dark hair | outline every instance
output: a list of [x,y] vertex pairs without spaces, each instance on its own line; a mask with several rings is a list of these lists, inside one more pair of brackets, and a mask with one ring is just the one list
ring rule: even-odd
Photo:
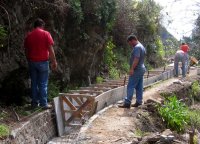
[[182,45],[185,45],[187,43],[183,42]]
[[44,27],[45,26],[45,22],[42,20],[43,19],[37,18],[34,23],[34,28],[40,27]]
[[132,40],[138,40],[136,36],[134,35],[129,35],[127,39],[127,43],[128,42]]

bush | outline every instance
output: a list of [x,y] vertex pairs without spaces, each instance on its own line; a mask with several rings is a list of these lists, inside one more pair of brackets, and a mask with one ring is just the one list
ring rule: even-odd
[[200,101],[200,97],[199,99],[200,93],[200,86],[198,81],[194,81],[191,86],[190,97],[195,100]]
[[200,129],[200,110],[189,110],[188,114],[190,118],[189,125],[196,129]]
[[8,126],[0,124],[0,138],[1,138],[5,137],[9,135],[9,130]]
[[110,78],[114,79],[118,79],[119,77],[119,70],[117,70],[117,69],[113,67],[109,70],[109,74]]
[[96,83],[102,83],[103,82],[103,78],[101,76],[97,76],[99,77],[96,77]]
[[189,122],[188,108],[182,103],[178,100],[176,96],[170,96],[167,101],[165,101],[163,106],[158,107],[158,111],[160,115],[161,115],[163,119],[167,124],[168,127],[173,129],[179,132],[184,131],[185,129],[185,127]]
[[111,78],[115,79],[119,78],[119,70],[117,68],[117,60],[116,56],[113,51],[114,47],[115,49],[115,44],[114,46],[112,39],[111,39],[107,42],[104,55],[104,64],[108,66],[109,76]]

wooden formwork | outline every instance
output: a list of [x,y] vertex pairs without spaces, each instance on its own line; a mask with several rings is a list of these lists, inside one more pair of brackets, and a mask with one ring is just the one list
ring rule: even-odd
[[80,125],[81,126],[83,122],[84,122],[86,117],[90,117],[94,113],[95,109],[95,99],[94,95],[78,93],[77,94],[78,90],[77,92],[72,94],[73,93],[62,93],[59,98],[60,98],[60,102],[61,112],[63,117],[62,117],[64,124],[64,126],[72,126],[76,125],[76,126]]
[[[59,132],[60,137],[66,129],[66,127],[81,126],[84,122],[86,120],[90,117],[97,111],[106,106],[104,105],[110,104],[115,102],[115,101],[118,97],[122,99],[128,81],[126,75],[123,79],[117,80],[109,80],[104,82],[100,84],[93,84],[88,87],[82,87],[78,89],[80,90],[71,90],[67,93],[61,93],[59,97],[55,101],[56,104],[57,102],[57,112],[59,116],[57,116],[57,121],[61,121],[61,123],[58,127],[61,129]],[[148,85],[157,81],[161,79],[162,77],[167,71],[161,69],[161,70],[148,71],[144,76],[144,85]],[[62,116],[62,120],[59,120],[59,117],[60,115],[60,119]],[[115,92],[110,90],[115,89]]]

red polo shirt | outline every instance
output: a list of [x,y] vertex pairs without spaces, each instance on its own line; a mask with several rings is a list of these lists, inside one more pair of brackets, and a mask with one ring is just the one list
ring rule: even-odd
[[29,33],[25,39],[24,44],[25,49],[26,49],[28,61],[29,60],[34,62],[45,61],[49,59],[49,46],[50,46],[54,44],[54,42],[49,32],[46,31],[40,28],[36,28],[31,32]]
[[185,45],[181,45],[180,49],[186,53],[189,51],[189,47],[186,43]]

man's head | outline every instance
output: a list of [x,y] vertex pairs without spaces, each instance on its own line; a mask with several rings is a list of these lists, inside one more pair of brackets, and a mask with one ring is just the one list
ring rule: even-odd
[[38,17],[34,23],[34,28],[40,27],[44,27],[45,26],[45,22],[41,19],[39,18]]
[[182,41],[182,45],[185,45],[187,43],[183,42]]
[[134,35],[130,35],[129,37],[128,35],[127,42],[128,42],[130,46],[135,46],[138,42],[138,40],[136,36]]

